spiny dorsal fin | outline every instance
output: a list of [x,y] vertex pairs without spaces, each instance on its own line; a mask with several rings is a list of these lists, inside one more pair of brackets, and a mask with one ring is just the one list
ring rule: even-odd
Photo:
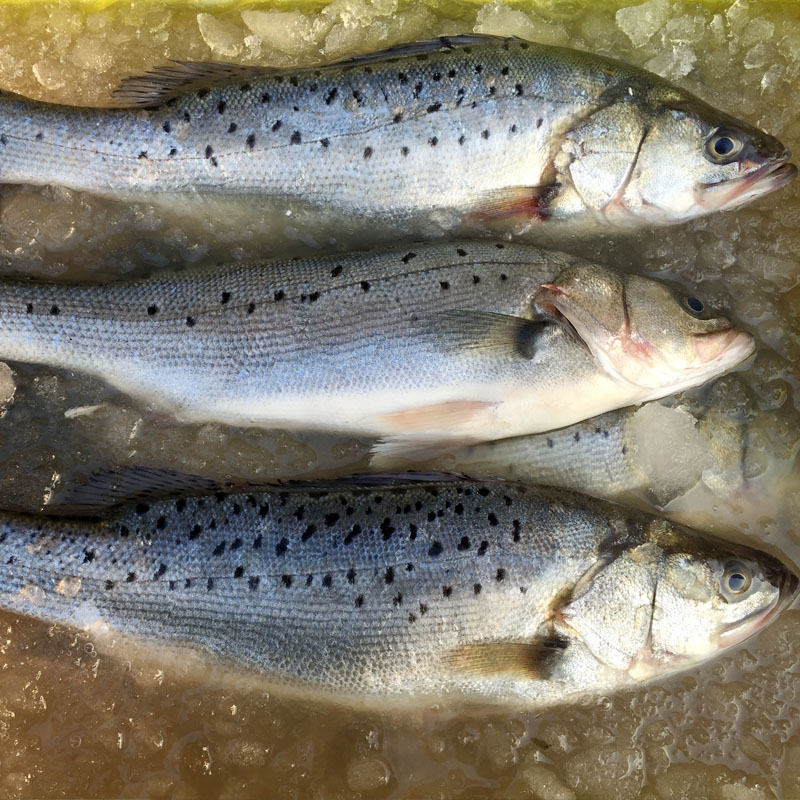
[[365,54],[319,66],[283,69],[264,66],[247,66],[223,62],[199,62],[177,61],[153,69],[141,75],[126,77],[112,94],[108,107],[125,108],[156,108],[175,95],[237,82],[245,83],[280,74],[296,74],[310,69],[319,70],[363,65],[471,45],[498,44],[508,40],[501,37],[478,34],[465,34],[397,45],[375,52]]
[[492,312],[454,310],[433,314],[421,321],[426,322],[430,320],[430,329],[444,338],[442,344],[447,347],[471,350],[487,355],[512,357],[529,360],[534,357],[537,337],[549,322],[534,320]]
[[444,657],[445,665],[456,672],[477,677],[512,676],[533,680],[546,680],[551,676],[556,663],[562,656],[568,642],[560,637],[554,636],[527,642],[504,641],[494,642],[485,642],[463,645],[447,653]]

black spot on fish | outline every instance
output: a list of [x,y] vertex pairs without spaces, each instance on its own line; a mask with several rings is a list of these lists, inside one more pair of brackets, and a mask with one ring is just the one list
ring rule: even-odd
[[195,524],[189,533],[188,538],[192,540],[196,539],[202,531],[202,526],[198,524]]
[[480,64],[475,64],[474,69],[477,74],[481,74],[484,67]]
[[481,488],[477,490],[479,495],[483,497],[487,497],[490,493],[489,489],[485,487],[481,487]]
[[428,106],[426,110],[428,114],[433,113],[439,111],[441,108],[441,104],[439,101]]
[[483,556],[487,552],[489,544],[487,540],[483,540],[480,545],[477,552],[478,556]]
[[285,294],[283,290],[278,290],[276,291],[275,291],[273,296],[275,301],[277,302],[285,298]]
[[370,283],[367,281],[361,281],[360,285],[362,289],[364,292],[368,292],[370,288]]
[[356,89],[352,90],[352,95],[358,104],[362,104],[363,97],[360,91]]
[[299,521],[304,517],[305,511],[305,507],[302,505],[295,510],[294,514],[295,518]]
[[394,580],[394,570],[391,566],[386,569],[384,576],[384,580],[387,585],[392,583]]
[[338,93],[338,88],[334,87],[329,89],[324,96],[324,101],[328,106],[333,102],[336,97]]
[[404,264],[408,264],[411,260],[417,256],[417,254],[413,252],[408,252],[408,253],[404,255],[401,259],[401,260]]
[[325,138],[324,138],[320,140],[320,144],[321,144],[323,148],[327,148],[329,145],[329,139]]
[[192,122],[191,121],[191,116],[189,112],[185,110],[183,113],[183,118],[186,123]]
[[490,96],[495,94],[496,92],[496,88],[494,85],[489,87],[489,94]]
[[176,584],[175,580],[169,580],[169,590],[173,590],[176,588]]
[[285,574],[281,578],[281,582],[282,586],[286,588],[290,588],[293,580],[291,575]]
[[501,75],[506,76],[509,74],[509,68],[508,66],[504,66],[501,70]]
[[457,248],[456,253],[461,257],[466,257],[468,254],[468,252],[462,248]]
[[136,505],[135,510],[137,514],[142,515],[146,514],[149,510],[149,505],[145,503],[140,503]]
[[498,524],[498,520],[497,516],[493,513],[489,513],[488,516],[488,520],[490,524],[490,525],[495,526]]
[[28,314],[33,313],[33,308],[34,308],[32,303],[27,303],[26,306],[26,311]]
[[311,538],[317,529],[315,525],[309,524],[306,528],[301,536],[302,541],[306,541]]
[[302,139],[300,131],[295,130],[292,134],[290,138],[290,143],[296,145],[301,143]]
[[482,585],[479,583],[475,583],[473,586],[473,591],[475,595],[479,595],[481,593],[482,589]]
[[270,94],[267,92],[263,92],[260,99],[261,103],[264,104],[269,103],[272,99]]
[[536,123],[536,127],[537,129],[540,128],[543,122],[543,118],[538,118]]
[[131,571],[127,574],[126,578],[126,582],[130,583],[135,582],[136,578],[136,574],[135,571]]
[[435,147],[438,143],[438,138],[435,136],[431,136],[428,141],[431,147]]
[[237,579],[242,577],[244,573],[244,568],[241,566],[237,566],[237,567],[234,572],[234,578],[238,578]]
[[370,158],[374,150],[370,147],[365,147],[363,153],[363,158],[366,160]]
[[624,444],[621,451],[624,456],[627,452],[627,446],[625,445]]
[[291,76],[289,79],[290,84],[294,87],[298,87],[298,80],[297,76]]
[[104,585],[106,590],[110,590],[114,588],[115,583],[111,580],[106,580]]
[[44,137],[42,132],[37,132],[36,136],[35,134],[35,139],[38,141],[42,141]]
[[159,309],[157,305],[153,304],[152,304],[148,306],[147,311],[148,315],[153,316],[157,313],[158,313]]
[[510,128],[510,132],[512,133],[516,133],[518,129],[517,125],[516,124],[512,124],[512,125]]
[[233,133],[237,131],[238,127],[238,126],[235,122],[231,122],[227,130],[228,133]]
[[156,527],[157,529],[162,530],[166,527],[166,520],[165,516],[161,515],[156,521]]
[[247,136],[246,140],[246,144],[248,148],[252,150],[254,148],[255,142],[255,133],[251,133]]
[[391,521],[389,517],[386,517],[381,524],[380,528],[382,535],[383,540],[388,540],[392,535],[395,531],[395,527],[391,526]]
[[342,265],[338,265],[331,269],[330,273],[331,277],[338,277],[341,273],[343,269]]
[[360,595],[355,598],[354,604],[356,608],[358,608],[362,607],[364,603],[364,599],[363,595]]
[[186,324],[189,328],[194,326],[196,321],[193,317],[187,315],[186,320]]
[[326,588],[330,588],[332,584],[332,577],[330,573],[328,573],[323,577],[322,582],[323,586]]
[[461,145],[463,145],[464,144],[466,139],[465,135],[462,134],[459,138],[458,140],[458,144]]
[[481,137],[484,139],[488,139],[490,134],[490,133],[488,129],[484,129],[481,133]]
[[254,302],[250,302],[248,305],[247,310],[247,314],[251,314],[255,311],[255,307],[256,307]]
[[221,115],[225,113],[227,106],[226,102],[224,100],[220,100],[218,103],[217,108],[218,113]]
[[223,539],[213,550],[211,555],[217,556],[221,555],[225,552],[226,543]]
[[147,151],[141,151],[138,155],[138,159],[144,159],[146,160],[148,158]]
[[346,575],[347,579],[349,583],[354,584],[355,582],[356,574],[355,570],[351,567],[348,571]]
[[205,158],[208,159],[213,155],[213,149],[211,145],[207,145],[205,149]]
[[508,278],[507,274],[503,273],[501,273],[499,277],[501,282],[504,282],[508,280]]
[[448,281],[440,281],[440,286],[442,290],[447,290],[451,287]]
[[427,605],[420,602],[419,605],[419,610],[420,616],[422,616],[426,614],[428,610],[428,606]]
[[176,500],[175,507],[177,512],[182,513],[186,506],[186,500],[183,498],[179,498],[181,499]]
[[154,574],[154,580],[162,576],[166,573],[167,569],[167,564],[161,563],[159,567]]
[[432,511],[428,513],[427,518],[430,523],[436,519],[436,513]]
[[344,540],[344,544],[350,544],[357,535],[361,533],[362,529],[360,525],[356,523],[349,532],[346,536]]
[[407,157],[409,154],[409,148],[406,146],[402,146],[400,152],[403,157]]
[[177,149],[173,147],[170,150],[168,154],[170,158],[171,157],[177,154]]
[[250,90],[251,88],[251,84],[247,83],[245,83],[239,86],[241,92],[246,92]]
[[413,89],[413,98],[418,99],[420,94],[423,89],[423,84],[421,81],[416,83]]
[[521,84],[517,83],[515,86],[515,92],[517,96],[522,96],[523,94],[523,88]]
[[417,619],[416,615],[412,614],[414,613],[409,613],[408,618],[409,623],[415,623]]
[[275,547],[275,555],[279,556],[283,555],[286,551],[288,547],[288,540],[286,537],[282,537]]
[[579,442],[581,437],[579,431],[576,431],[574,435],[574,440],[575,442]]
[[210,90],[203,88],[205,89],[200,89],[197,93],[198,98],[200,98],[200,99],[204,98],[208,95]]
[[402,593],[398,593],[393,599],[393,605],[398,607],[402,605],[403,600],[403,596]]
[[250,591],[256,591],[258,587],[261,579],[257,576],[251,576],[248,580],[248,586]]
[[310,587],[313,581],[313,574],[308,574],[306,580],[305,585]]
[[223,291],[221,295],[221,299],[220,300],[221,304],[227,304],[229,301],[231,296],[230,292],[226,291]]
[[448,598],[452,595],[452,586],[446,585],[442,587],[442,593],[443,597]]
[[432,80],[437,82],[441,80],[442,76],[440,72],[434,72],[432,75]]
[[165,133],[170,133],[172,129],[171,128],[171,123],[167,120],[162,124],[162,128]]
[[50,311],[49,313],[54,316],[59,314],[60,311],[58,306],[57,305],[53,305],[52,307],[51,305]]
[[409,523],[409,530],[410,534],[409,537],[412,541],[416,538],[418,531],[418,526],[413,523]]
[[400,123],[402,120],[402,113],[398,113],[394,115],[393,119],[393,123]]
[[520,538],[521,524],[519,520],[515,519],[512,524],[513,526],[513,532],[512,537],[514,542],[519,542]]
[[243,542],[241,538],[237,536],[232,543],[229,550],[233,551],[238,549],[242,546]]
[[443,552],[443,548],[442,544],[438,541],[434,541],[428,550],[428,555],[432,557],[438,557]]
[[398,79],[401,84],[407,84],[408,80],[407,76],[406,74],[401,72],[402,73],[398,73]]
[[506,576],[506,571],[502,568],[498,568],[496,572],[496,574],[495,578],[498,582],[504,580]]
[[413,571],[414,567],[413,563],[410,563],[410,562],[406,564],[406,571],[409,572]]
[[84,556],[83,563],[89,563],[94,559],[95,555],[95,550],[90,550],[84,549]]
[[253,546],[252,544],[253,549],[260,549],[262,545],[263,541],[263,537],[260,533],[253,541]]

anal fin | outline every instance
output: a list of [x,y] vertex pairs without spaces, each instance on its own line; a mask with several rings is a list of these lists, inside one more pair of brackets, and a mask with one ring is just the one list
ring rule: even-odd
[[515,218],[538,221],[545,221],[550,215],[549,207],[561,188],[560,182],[536,186],[510,186],[487,193],[476,202],[476,206],[470,217],[474,220],[482,222],[507,221]]

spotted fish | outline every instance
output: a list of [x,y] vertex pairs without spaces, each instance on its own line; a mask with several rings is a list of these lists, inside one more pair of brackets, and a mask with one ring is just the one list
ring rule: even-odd
[[142,502],[100,522],[0,515],[0,608],[49,622],[75,626],[94,633],[100,646],[106,634],[213,654],[291,690],[317,692],[338,700],[386,701],[449,696],[540,705],[564,702],[582,694],[604,693],[688,667],[753,634],[796,592],[797,579],[781,562],[767,555],[568,493],[509,484],[451,481],[362,487],[323,486]]
[[520,245],[469,242],[418,246],[358,254],[195,270],[110,285],[73,286],[0,281],[0,358],[86,372],[180,419],[270,428],[321,430],[382,438],[384,450],[416,451],[451,442],[474,442],[555,428],[619,407],[694,386],[732,367],[752,351],[754,340],[715,312],[696,313],[669,287],[638,276],[620,276],[572,257]]
[[286,71],[232,65],[177,63],[127,81],[114,96],[112,109],[67,108],[5,95],[0,98],[0,182],[19,184],[57,184],[118,199],[157,202],[188,214],[213,198],[240,198],[242,206],[257,215],[304,209],[313,228],[314,214],[332,214],[342,225],[369,226],[374,234],[451,233],[460,228],[560,223],[566,232],[677,223],[718,209],[731,208],[783,186],[797,174],[788,150],[777,139],[716,109],[650,72],[583,52],[510,39],[467,34],[401,46],[339,64]]

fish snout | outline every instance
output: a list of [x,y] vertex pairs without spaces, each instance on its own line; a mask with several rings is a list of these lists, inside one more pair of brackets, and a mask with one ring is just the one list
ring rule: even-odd
[[754,338],[746,332],[733,327],[727,330],[695,335],[693,339],[695,359],[701,364],[707,364],[721,359],[725,356],[729,356],[731,365],[738,364],[749,356],[755,348]]

